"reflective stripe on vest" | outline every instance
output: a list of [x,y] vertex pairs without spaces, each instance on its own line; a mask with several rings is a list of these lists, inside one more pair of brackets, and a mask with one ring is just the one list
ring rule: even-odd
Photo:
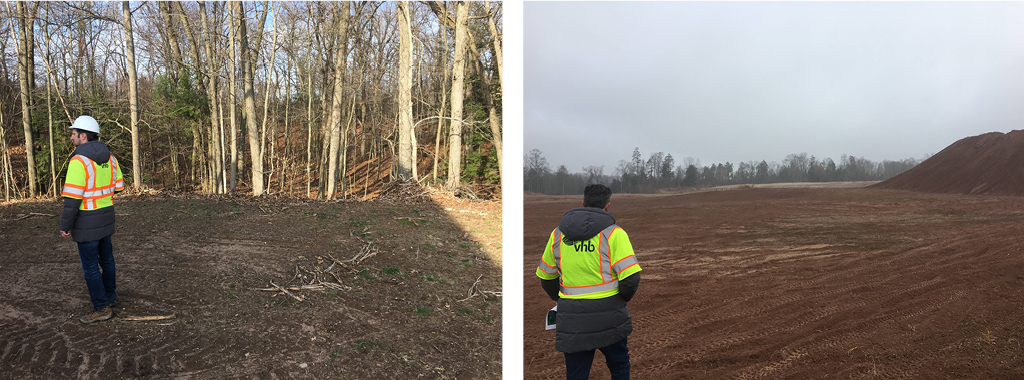
[[116,174],[119,169],[119,165],[115,157],[111,154],[112,171],[112,175],[111,177],[112,181],[116,181],[115,184],[115,191],[119,191],[123,190],[124,186],[123,178],[119,179],[117,178]]
[[624,270],[634,265],[639,265],[635,255],[630,256],[622,259],[616,263],[612,265],[612,271],[618,274]]
[[[620,227],[614,224],[604,229],[600,234],[599,243],[599,254],[601,273],[603,282],[598,284],[579,286],[567,286],[563,283],[560,290],[562,294],[575,296],[606,291],[614,289],[618,287],[618,281],[611,274],[613,266],[610,262],[610,248],[608,240],[613,230]],[[555,251],[555,257],[558,264],[559,272],[561,267],[560,251],[561,241],[561,234],[559,230],[556,233],[558,247]]]
[[560,256],[559,252],[560,250],[561,241],[560,236],[561,236],[560,232],[557,228],[554,232],[555,236],[553,240],[552,248],[556,261],[554,265],[545,262],[542,255],[538,268],[545,273],[553,275],[559,273],[559,265],[558,261]]
[[116,189],[123,188],[123,182],[119,184],[115,183],[117,166],[112,155],[111,158],[111,184],[97,188],[96,183],[96,164],[85,156],[81,155],[76,155],[71,159],[82,163],[86,171],[86,187],[82,188],[78,186],[65,183],[63,194],[72,198],[83,199],[81,209],[86,210],[95,210],[97,201],[103,198],[112,196]]

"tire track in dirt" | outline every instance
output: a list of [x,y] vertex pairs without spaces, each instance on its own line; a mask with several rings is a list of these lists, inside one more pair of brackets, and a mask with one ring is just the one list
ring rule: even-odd
[[[755,339],[778,335],[779,333],[793,331],[805,325],[822,320],[828,317],[839,313],[871,304],[903,294],[918,291],[941,281],[938,277],[928,282],[905,288],[891,291],[885,294],[876,296],[870,299],[844,306],[833,305],[822,310],[809,310],[794,322],[783,327],[777,326],[767,330],[763,329],[732,336],[699,346],[693,351],[674,356],[672,360],[663,362],[653,366],[644,368],[637,374],[652,372],[657,373],[680,363],[696,361],[706,356],[711,352],[724,349]],[[827,293],[838,293],[841,289],[834,292]],[[796,352],[800,350],[799,349],[789,351]],[[790,358],[786,359],[790,361],[794,359]]]
[[[924,306],[893,314],[887,314],[869,319],[849,332],[837,336],[830,339],[826,339],[811,347],[799,347],[785,350],[789,352],[798,352],[803,354],[796,357],[791,356],[786,359],[758,369],[744,371],[739,374],[729,377],[736,379],[759,379],[767,377],[781,377],[782,373],[776,373],[792,366],[795,359],[810,357],[813,353],[833,348],[839,345],[864,336],[871,332],[877,331],[881,326],[898,321],[903,321],[917,317],[933,309],[961,298],[966,295],[966,291],[956,291],[945,300],[930,302]],[[885,379],[891,376],[880,376]]]
[[[895,321],[901,321],[914,318],[966,296],[967,291],[963,290],[955,290],[947,297],[940,300],[935,300],[919,307],[913,307],[908,310],[894,314],[887,314],[869,319],[850,332],[831,339],[826,339],[823,343],[813,347],[799,347],[788,351],[808,353],[832,348],[852,339],[866,335],[870,332],[875,331],[884,324],[889,324]],[[741,379],[761,378],[785,368],[792,363],[792,356],[783,361],[777,362],[756,371],[746,371],[733,378]],[[973,261],[980,257],[976,252],[965,250],[960,253],[943,257],[940,261],[947,261],[946,266],[957,266],[966,259]],[[895,378],[912,378],[915,372],[901,369],[887,370],[882,374],[901,374]],[[981,237],[988,238],[998,235],[1002,236],[1000,231],[991,231]],[[932,354],[914,361],[923,363],[936,354]],[[928,246],[947,246],[948,244],[937,243]],[[970,274],[980,274],[981,270],[974,270]],[[965,238],[954,240],[963,241],[975,240]],[[920,297],[912,297],[912,301]],[[933,271],[921,271],[927,273]],[[947,287],[956,286],[954,284]],[[803,357],[809,355],[799,355]],[[888,378],[892,376],[882,376]]]
[[[858,267],[853,269],[849,269],[842,271],[828,271],[809,280],[783,283],[772,288],[750,295],[747,299],[775,299],[790,291],[800,289],[805,289],[813,285],[829,282],[841,276],[849,278],[853,278],[860,274],[865,273],[872,270],[872,268]],[[648,313],[642,314],[633,320],[637,323],[642,324],[660,320],[665,317],[677,315],[681,312],[689,309],[698,312],[702,312],[719,305],[708,302],[700,304],[698,308],[693,308],[689,305],[684,304],[659,310],[653,313]],[[813,295],[799,294],[801,295],[787,295],[788,300],[780,301],[783,304],[808,298],[813,297]]]
[[[747,319],[763,314],[780,307],[809,299],[817,299],[845,293],[851,290],[864,287],[870,287],[891,280],[897,276],[870,282],[842,281],[852,283],[842,288],[818,291],[813,293],[801,292],[794,294],[785,294],[793,290],[808,289],[820,284],[831,282],[840,277],[846,280],[852,280],[859,276],[872,270],[872,268],[860,266],[842,271],[829,271],[808,281],[797,281],[786,283],[765,291],[751,295],[746,299],[766,299],[771,300],[768,304],[755,309],[736,312],[711,318],[689,322],[682,326],[673,328],[668,334],[658,334],[659,338],[654,341],[648,341],[635,350],[642,356],[646,351],[655,351],[659,353],[670,343],[690,333],[691,329],[723,321],[737,319]],[[686,309],[686,304],[680,306],[661,311],[638,319],[638,324],[656,321]],[[724,346],[756,338],[771,335],[762,333],[747,336],[730,338],[717,344]],[[705,304],[702,308],[691,313],[698,315],[702,312],[721,305]],[[661,363],[656,369],[668,368],[667,363]]]
[[229,371],[221,365],[206,362],[205,358],[218,355],[229,358],[228,362],[239,362],[244,359],[241,352],[246,350],[256,351],[255,347],[239,347],[232,342],[215,344],[198,339],[182,344],[179,337],[170,336],[160,339],[152,340],[139,344],[128,344],[118,349],[117,344],[93,346],[99,353],[88,354],[78,351],[85,359],[78,371],[77,378],[102,378],[103,374],[117,373],[137,377],[160,378],[179,378],[189,372],[181,372],[186,368],[185,363],[192,367],[199,366],[210,366],[200,371],[211,378],[245,378],[265,373],[266,368],[235,368]]
[[[57,378],[101,378],[103,374],[117,373],[132,376],[170,375],[185,368],[183,363],[200,364],[210,355],[233,358],[232,362],[238,362],[245,351],[262,352],[257,346],[241,344],[237,337],[247,334],[238,334],[226,342],[212,344],[200,338],[182,340],[178,334],[166,333],[135,343],[120,342],[116,339],[99,339],[110,334],[112,328],[130,328],[124,325],[116,327],[111,325],[121,323],[116,319],[96,325],[76,327],[77,321],[67,322],[47,321],[43,324],[62,324],[73,329],[81,329],[74,340],[69,340],[66,334],[54,328],[25,325],[12,330],[5,330],[1,335],[0,362],[3,366],[5,375],[17,378],[31,375],[24,368],[48,368],[45,372]],[[263,368],[238,372],[217,372],[215,378],[232,377],[245,377],[262,373]],[[264,341],[272,332],[248,335],[254,342]],[[61,368],[72,369],[76,372],[61,372]]]
[[[767,294],[758,294],[748,299],[771,299],[769,303],[756,309],[752,309],[734,312],[729,314],[691,321],[681,326],[673,328],[673,332],[666,335],[659,335],[660,339],[646,342],[635,350],[642,352],[656,348],[663,348],[667,344],[687,334],[688,330],[727,320],[747,319],[764,314],[774,309],[793,303],[812,298],[817,298],[847,292],[853,289],[868,286],[868,284],[854,284],[849,286],[828,291],[823,291],[811,294],[803,293],[794,295],[778,296],[773,297]],[[698,315],[703,311],[715,307],[716,305],[709,306],[693,314]],[[880,283],[885,280],[879,280],[874,283]]]
[[[638,351],[653,347],[658,347],[685,334],[684,330],[725,320],[746,318],[763,314],[773,309],[800,301],[845,293],[854,289],[876,285],[892,279],[894,277],[870,282],[863,282],[851,281],[860,275],[872,270],[871,268],[858,267],[844,271],[830,271],[807,281],[796,281],[785,283],[768,290],[751,295],[746,299],[762,299],[771,300],[768,304],[752,310],[741,311],[709,319],[690,322],[680,328],[674,328],[672,333],[660,337],[657,341],[645,343]],[[796,294],[785,294],[793,290],[806,290],[823,283],[831,282],[841,276],[853,284],[837,289],[818,291],[814,293],[801,292]],[[645,314],[636,320],[638,324],[656,321],[668,316],[672,316],[687,308],[686,304],[651,314]],[[697,315],[704,311],[722,306],[717,304],[706,303],[699,309],[695,310],[692,314]]]

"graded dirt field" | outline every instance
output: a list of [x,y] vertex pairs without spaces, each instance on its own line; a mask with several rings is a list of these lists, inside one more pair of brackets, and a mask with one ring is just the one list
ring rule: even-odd
[[[118,280],[118,299],[113,320],[83,326],[77,318],[91,309],[75,243],[58,235],[60,200],[0,204],[0,365],[0,379],[290,379],[374,379],[391,378],[459,379],[501,377],[501,202],[473,202],[452,198],[414,203],[336,201],[331,202],[276,198],[171,196],[161,195],[115,196],[117,231],[113,236]],[[278,291],[263,291],[273,283],[282,287],[327,283],[330,287],[289,291],[302,302]],[[127,317],[172,315],[173,319],[131,322]],[[363,261],[348,261],[362,252],[377,252]]]
[[[629,305],[635,329],[629,340],[633,379],[949,379],[1024,379],[1024,197],[933,194],[862,188],[759,188],[678,195],[612,195],[611,211],[630,237],[643,270],[639,291]],[[554,349],[554,331],[543,331],[543,314],[554,304],[542,290],[534,272],[550,231],[557,226],[563,212],[580,204],[582,196],[560,197],[530,195],[525,198],[524,329],[525,379],[564,377],[564,357]],[[602,356],[597,353],[591,379],[609,378]]]

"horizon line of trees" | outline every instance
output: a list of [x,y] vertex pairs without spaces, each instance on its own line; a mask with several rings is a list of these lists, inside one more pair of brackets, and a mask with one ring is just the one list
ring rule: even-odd
[[629,160],[620,160],[611,174],[605,174],[603,166],[585,166],[578,172],[571,172],[562,164],[553,170],[540,150],[534,149],[523,156],[524,191],[553,195],[580,195],[587,184],[598,183],[608,185],[615,193],[653,193],[662,189],[725,186],[723,185],[812,182],[882,181],[903,173],[926,159],[907,158],[902,160],[874,162],[865,158],[843,154],[837,163],[830,158],[819,159],[805,152],[787,155],[781,162],[750,161],[734,164],[730,162],[701,165],[700,159],[685,156],[679,164],[671,154],[656,152],[643,159],[639,148],[635,148]]
[[120,160],[128,187],[183,190],[212,194],[248,192],[256,196],[269,192],[324,198],[370,197],[396,178],[422,179],[455,191],[467,184],[499,187],[501,179],[502,49],[502,6],[501,2],[435,1],[336,2],[228,1],[151,1],[133,2],[6,2],[0,9],[0,189],[4,199],[59,195],[71,145],[66,128],[80,115],[92,115],[101,125],[100,138]]

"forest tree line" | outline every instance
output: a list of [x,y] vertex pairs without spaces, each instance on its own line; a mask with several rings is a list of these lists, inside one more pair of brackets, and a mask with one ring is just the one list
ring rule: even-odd
[[729,162],[702,166],[699,159],[687,156],[678,162],[671,154],[656,152],[644,159],[639,148],[635,148],[629,160],[619,160],[617,167],[606,175],[604,166],[588,166],[577,172],[571,172],[562,164],[553,170],[541,151],[534,149],[524,156],[524,191],[551,195],[577,195],[582,193],[585,186],[592,183],[601,183],[607,185],[616,193],[653,193],[662,189],[688,187],[707,187],[742,184],[811,182],[881,181],[905,172],[924,160],[909,158],[897,161],[884,160],[878,163],[861,157],[842,155],[837,163],[830,158],[819,159],[806,153],[790,154],[780,162],[755,161],[741,162],[735,165]]
[[101,125],[100,140],[107,144],[122,166],[128,187],[172,189],[220,194],[232,192],[272,193],[321,198],[364,198],[375,194],[396,177],[425,181],[454,190],[470,185],[498,187],[501,179],[501,50],[502,10],[500,2],[224,2],[7,2],[1,7],[0,44],[4,62],[0,67],[0,185],[5,199],[59,195],[69,155],[74,150],[67,128],[78,115],[92,115]]

